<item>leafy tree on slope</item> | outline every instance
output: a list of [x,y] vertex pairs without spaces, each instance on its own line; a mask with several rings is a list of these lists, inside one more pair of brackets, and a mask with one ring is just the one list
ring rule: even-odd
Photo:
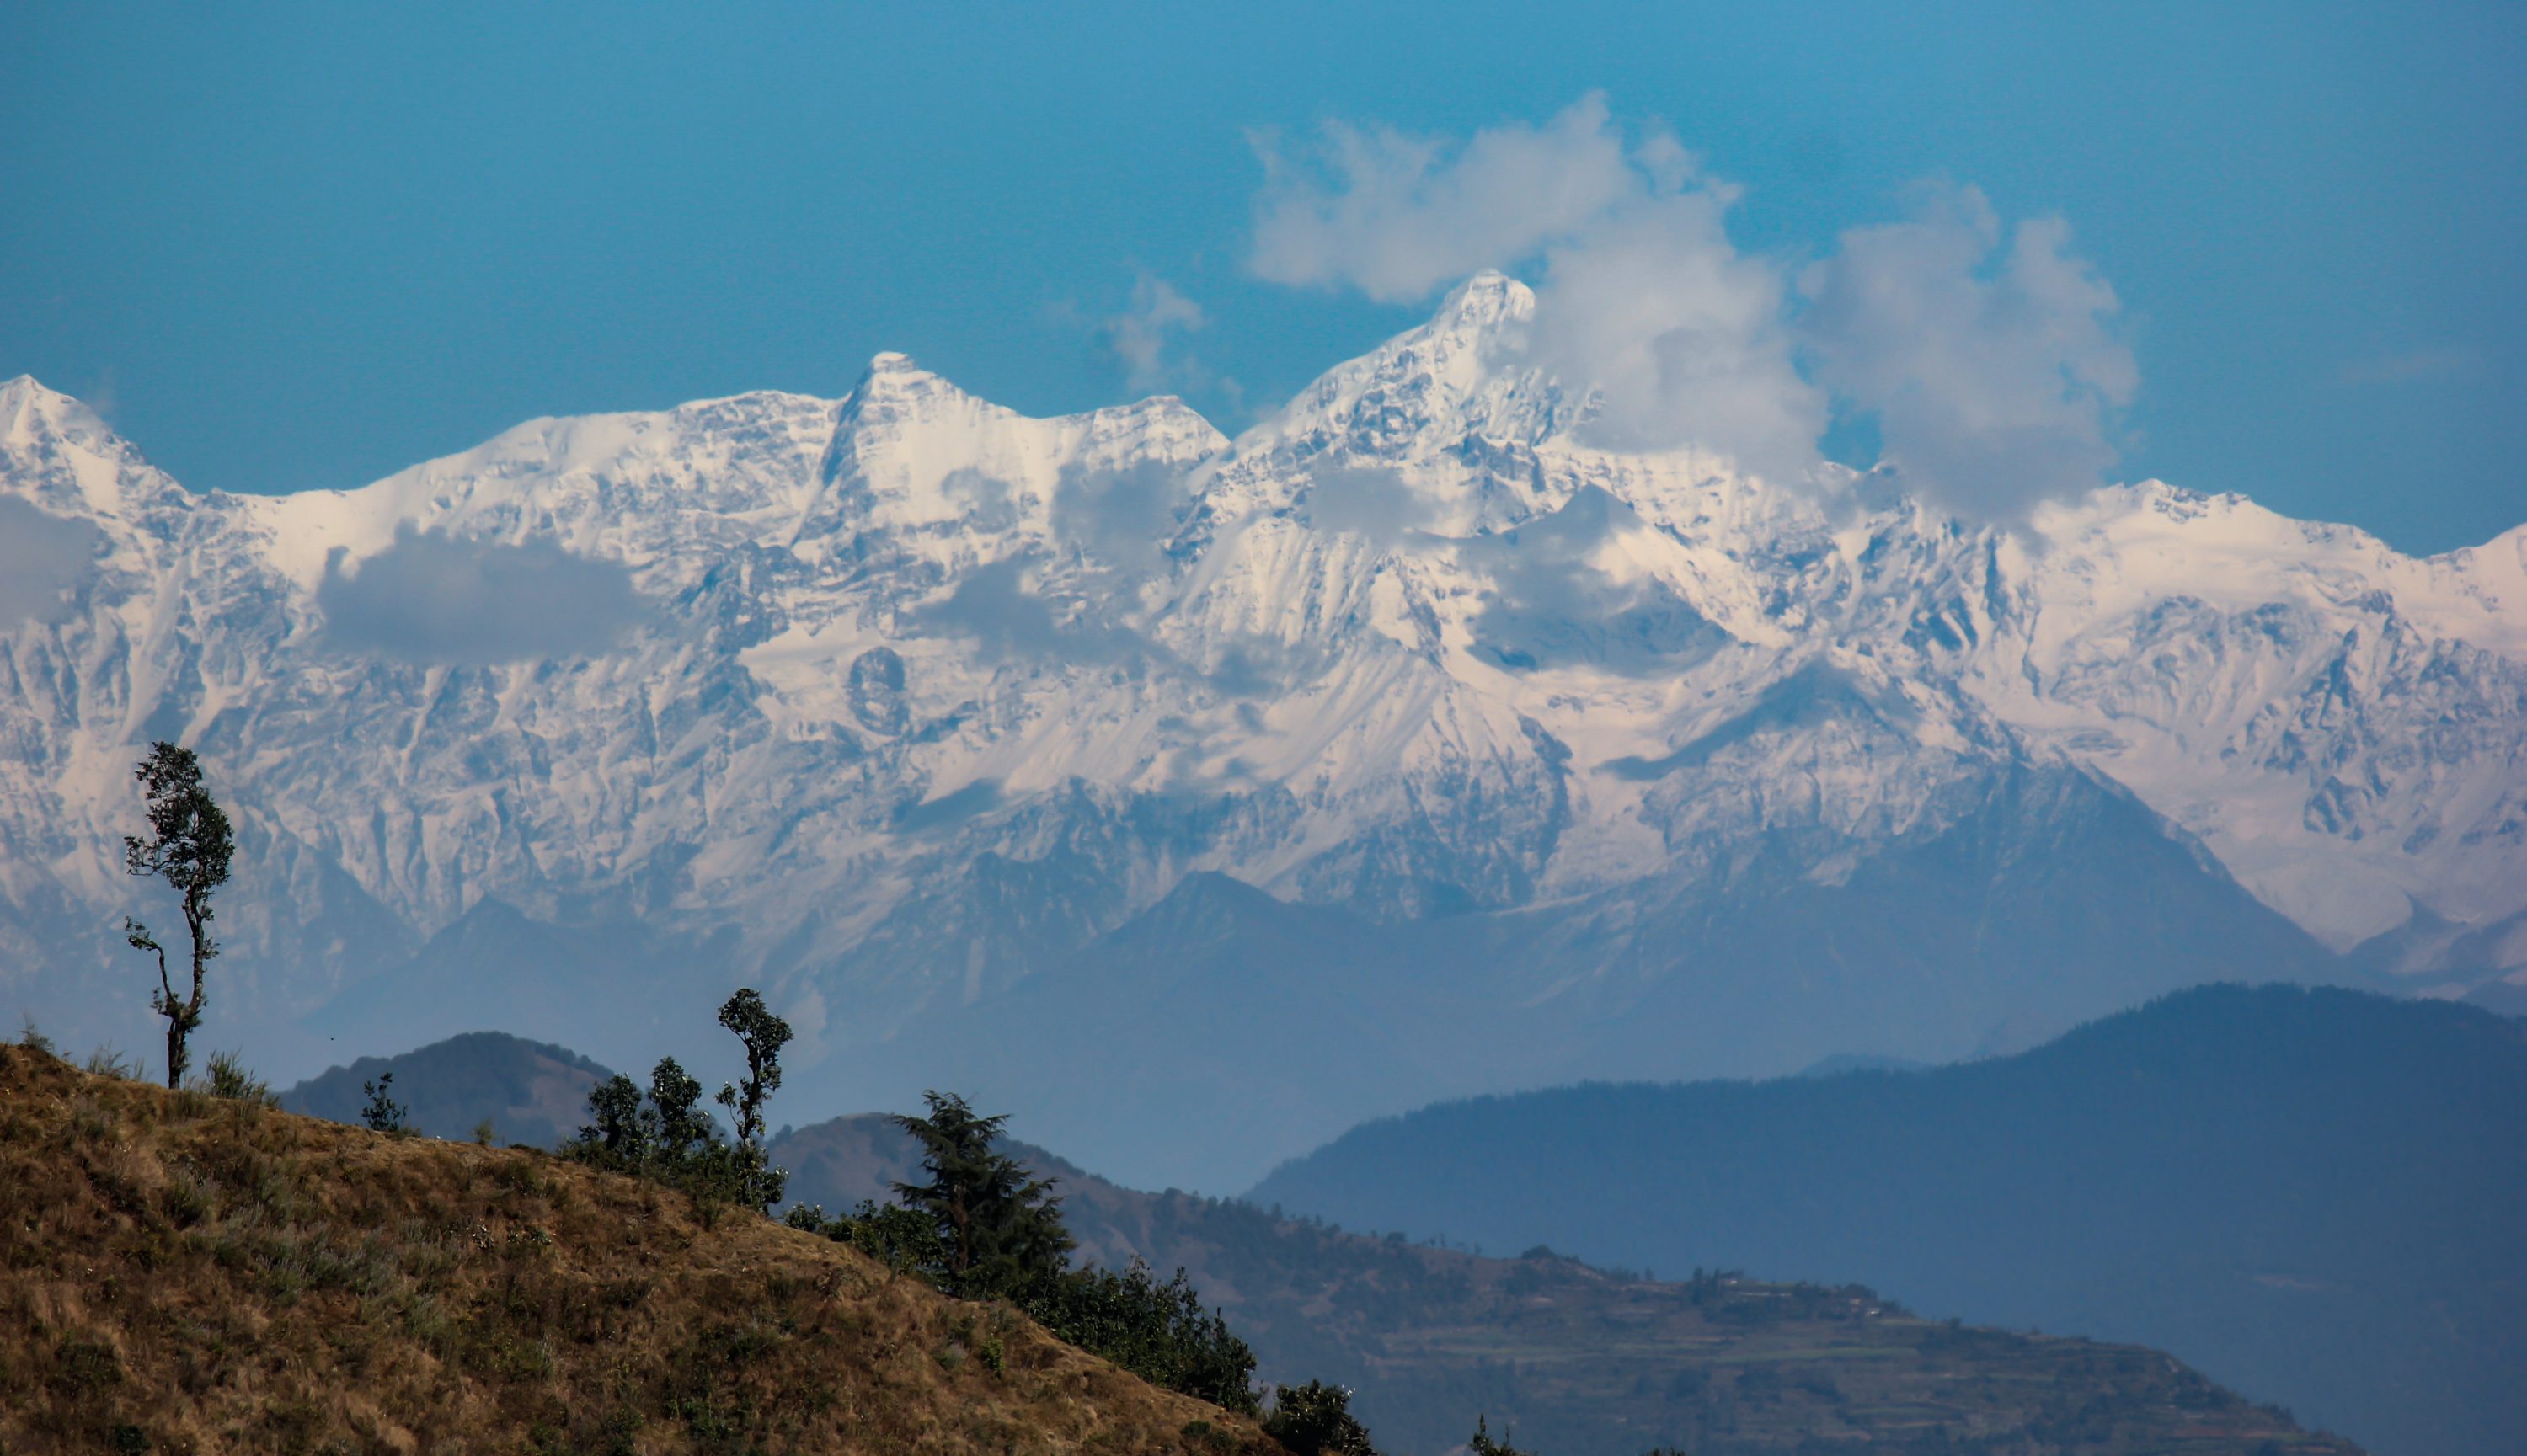
[[764,1106],[783,1081],[778,1053],[794,1036],[787,1021],[769,1011],[758,991],[744,987],[731,996],[718,1013],[719,1024],[739,1036],[745,1050],[748,1070],[740,1083],[722,1086],[716,1100],[734,1113],[738,1142],[738,1201],[763,1212],[779,1201],[787,1184],[786,1173],[768,1166],[762,1147],[765,1129]]
[[180,1087],[189,1060],[188,1038],[203,1018],[207,965],[220,951],[208,929],[214,917],[211,893],[230,879],[234,837],[227,814],[204,787],[200,763],[192,749],[159,740],[135,767],[134,776],[142,786],[149,820],[148,837],[125,837],[127,874],[160,878],[179,894],[190,941],[190,994],[180,997],[168,971],[166,950],[144,924],[127,916],[124,926],[128,943],[156,957],[161,985],[152,993],[152,1009],[167,1019],[167,1085]]

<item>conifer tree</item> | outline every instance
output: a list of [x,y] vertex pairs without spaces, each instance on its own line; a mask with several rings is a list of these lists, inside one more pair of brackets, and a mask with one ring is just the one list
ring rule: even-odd
[[1065,1275],[1074,1242],[1061,1224],[1055,1180],[1035,1178],[1022,1164],[994,1148],[1006,1116],[978,1117],[961,1095],[926,1091],[928,1117],[897,1116],[891,1120],[920,1143],[927,1182],[894,1184],[900,1200],[931,1218],[947,1250],[946,1278],[954,1292],[1010,1294]]
[[[1379,1456],[1366,1428],[1349,1412],[1350,1388],[1312,1380],[1303,1385],[1285,1385],[1276,1390],[1273,1407],[1262,1421],[1264,1431],[1296,1456]],[[1488,1440],[1487,1429],[1481,1434]]]

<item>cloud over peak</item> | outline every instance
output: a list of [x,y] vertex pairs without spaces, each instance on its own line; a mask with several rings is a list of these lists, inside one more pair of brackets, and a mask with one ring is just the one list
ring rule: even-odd
[[1103,321],[1100,329],[1109,348],[1126,367],[1126,388],[1138,395],[1208,381],[1209,375],[1192,357],[1186,343],[1190,335],[1204,328],[1209,321],[1203,309],[1163,279],[1146,271],[1139,272],[1126,308]]
[[1350,286],[1380,302],[1410,302],[1473,272],[1517,261],[1589,226],[1637,190],[1643,180],[1600,95],[1590,94],[1541,127],[1516,122],[1477,132],[1462,143],[1411,135],[1388,127],[1328,123],[1313,145],[1292,146],[1277,132],[1256,132],[1250,137],[1266,174],[1258,204],[1253,268],[1268,280],[1297,285]]
[[1974,187],[1923,186],[1905,220],[1847,231],[1820,261],[1740,251],[1727,229],[1739,189],[1708,175],[1663,126],[1627,133],[1594,93],[1540,126],[1513,122],[1453,140],[1334,122],[1305,144],[1267,133],[1252,139],[1264,168],[1250,264],[1261,277],[1293,285],[1349,287],[1378,301],[1411,301],[1481,269],[1518,269],[1533,278],[1538,302],[1523,361],[1598,395],[1592,441],[1618,450],[1693,445],[1732,456],[1748,472],[1789,484],[1821,479],[1819,444],[1834,406],[1875,418],[1886,457],[1918,493],[1964,515],[2014,522],[2037,501],[2090,489],[2117,461],[2110,426],[2139,383],[2133,357],[2114,331],[2118,300],[2095,269],[2070,252],[2068,225],[2048,217],[2007,226]]
[[1909,220],[1846,232],[1836,253],[1807,269],[1800,283],[1809,305],[1800,329],[1824,383],[1877,417],[1888,463],[1950,508],[1989,519],[2014,520],[2036,501],[2090,489],[2118,458],[2107,431],[2112,411],[2129,403],[2139,383],[2135,358],[2110,327],[2119,306],[2112,289],[2092,267],[2069,253],[2070,228],[2060,218],[2034,219],[2006,228],[1984,195],[1972,186],[1921,188]]

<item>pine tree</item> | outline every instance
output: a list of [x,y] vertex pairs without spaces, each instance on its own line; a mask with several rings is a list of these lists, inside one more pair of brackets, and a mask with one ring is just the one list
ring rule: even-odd
[[1262,1421],[1264,1431],[1296,1456],[1379,1456],[1365,1426],[1349,1412],[1350,1388],[1312,1380],[1307,1384],[1282,1386],[1275,1392],[1274,1405]]
[[994,1149],[1006,1116],[979,1117],[960,1095],[925,1092],[929,1117],[898,1116],[891,1120],[920,1143],[927,1182],[894,1184],[901,1201],[931,1218],[947,1251],[946,1280],[954,1293],[1008,1295],[1064,1276],[1075,1243],[1061,1224],[1055,1180],[1035,1178],[1021,1163]]

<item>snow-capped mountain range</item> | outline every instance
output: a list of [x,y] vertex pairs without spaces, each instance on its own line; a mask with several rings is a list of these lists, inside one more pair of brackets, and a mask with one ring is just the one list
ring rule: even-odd
[[[886,354],[841,402],[767,391],[652,412],[542,421],[359,489],[263,497],[188,493],[77,402],[22,377],[0,387],[0,527],[78,543],[0,639],[0,979],[43,1018],[138,1040],[144,996],[113,928],[147,896],[120,872],[119,838],[137,825],[129,764],[153,736],[196,744],[240,824],[245,853],[224,921],[238,1016],[388,1034],[444,998],[430,979],[496,963],[509,990],[593,945],[626,984],[771,984],[803,1030],[806,1061],[902,1036],[1079,958],[1196,885],[1242,884],[1364,929],[1480,924],[1499,935],[1466,979],[1505,1009],[1715,975],[1696,948],[1746,875],[1808,895],[1867,883],[1871,865],[2008,820],[2014,844],[1940,882],[1988,897],[1996,862],[2094,866],[2110,855],[2066,806],[2144,828],[2276,955],[2450,994],[2527,971],[2527,527],[2473,549],[2414,560],[2362,533],[2148,480],[2045,508],[2014,532],[1946,518],[1881,474],[1787,489],[1693,452],[1621,453],[1589,445],[1589,402],[1515,362],[1532,295],[1493,275],[1460,287],[1430,323],[1334,371],[1234,441],[1170,397],[1051,421],[1019,417]],[[1939,992],[1945,1011],[1880,1051],[1954,1056],[2020,1013],[2011,995]],[[1689,898],[1701,929],[1679,942],[1645,928]],[[2077,978],[2052,949],[2003,981]],[[1786,1042],[1714,1070],[1760,1071],[1804,1048]],[[1848,946],[1833,974],[1868,981]]]

